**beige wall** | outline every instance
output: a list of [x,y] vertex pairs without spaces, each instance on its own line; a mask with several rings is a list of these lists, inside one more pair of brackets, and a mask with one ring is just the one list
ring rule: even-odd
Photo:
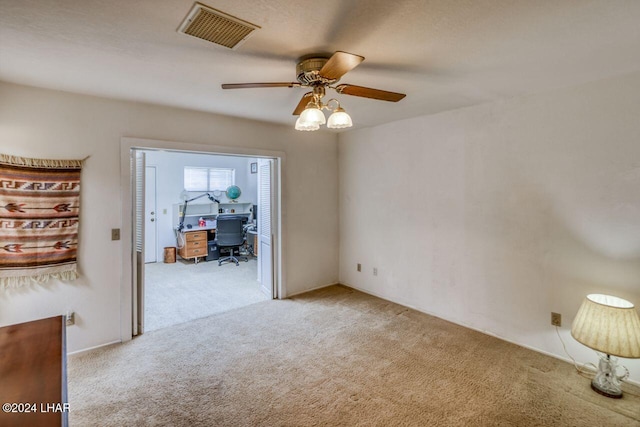
[[288,293],[292,294],[337,282],[338,269],[337,168],[336,135],[328,132],[302,133],[287,127],[191,111],[78,95],[4,83],[0,83],[0,152],[27,157],[54,158],[82,158],[89,156],[82,173],[80,242],[78,258],[81,278],[71,283],[51,282],[46,285],[0,292],[0,326],[61,314],[72,308],[77,314],[77,325],[68,329],[68,349],[74,351],[121,340],[120,315],[122,258],[122,242],[110,241],[110,229],[123,227],[120,181],[120,137],[135,137],[198,144],[251,148],[284,152],[283,194],[284,269]]
[[[608,293],[629,299],[640,307],[640,73],[550,93],[534,95],[339,134],[340,211],[340,282],[541,351],[565,357],[562,347],[549,320],[551,310],[563,314],[562,334],[570,351],[585,363],[595,361],[595,354],[569,337],[570,325],[586,293]],[[640,380],[640,360],[624,360],[636,381]],[[356,263],[363,263],[363,273],[356,272]]]
[[[83,171],[80,280],[0,292],[0,326],[63,313],[69,308],[76,310],[79,324],[69,329],[69,349],[73,351],[120,340],[120,308],[121,242],[110,241],[110,229],[122,227],[120,192],[120,138],[126,136],[286,152],[284,186],[285,270],[289,294],[336,282],[338,274],[338,212],[340,217],[340,282],[554,355],[565,356],[548,318],[551,311],[563,313],[562,334],[571,352],[582,361],[594,361],[593,353],[574,341],[567,332],[583,296],[592,292],[613,293],[640,305],[640,125],[640,73],[551,93],[524,97],[339,134],[315,133],[298,133],[286,127],[176,109],[103,99],[0,83],[0,152],[30,157],[79,158],[90,156]],[[640,380],[640,362],[624,360],[636,381]],[[357,262],[363,263],[363,273],[356,273]]]

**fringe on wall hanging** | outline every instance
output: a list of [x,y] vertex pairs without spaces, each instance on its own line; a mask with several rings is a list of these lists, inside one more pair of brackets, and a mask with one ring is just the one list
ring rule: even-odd
[[27,158],[0,154],[0,289],[36,283],[43,283],[51,279],[72,280],[77,279],[77,257],[80,199],[80,179],[83,160],[56,160]]

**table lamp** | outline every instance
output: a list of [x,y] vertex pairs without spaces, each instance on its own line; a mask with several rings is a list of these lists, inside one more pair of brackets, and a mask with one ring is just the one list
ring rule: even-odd
[[627,358],[640,358],[640,318],[632,303],[626,300],[613,296],[598,294],[589,294],[584,300],[572,324],[571,335],[579,342],[590,348],[602,353],[596,375],[591,384],[593,390],[605,396],[613,398],[622,398],[622,392],[620,382],[627,378],[629,374],[628,370],[623,367],[626,373],[619,376],[617,371],[618,365],[615,356]]

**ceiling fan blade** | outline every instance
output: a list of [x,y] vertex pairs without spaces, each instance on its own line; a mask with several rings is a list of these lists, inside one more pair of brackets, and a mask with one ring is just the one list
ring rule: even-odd
[[244,83],[226,84],[222,84],[222,89],[232,89],[253,88],[261,88],[284,87],[300,87],[302,84],[295,82],[281,82],[277,83]]
[[341,51],[337,51],[332,55],[319,72],[321,76],[331,80],[340,78],[345,74],[360,64],[365,58],[361,56]]
[[369,88],[365,87],[346,84],[339,84],[335,89],[338,93],[361,97],[362,97],[393,102],[397,102],[403,99],[406,95],[404,94]]
[[306,92],[302,97],[299,103],[295,109],[293,113],[293,115],[300,115],[307,105],[313,98],[313,92]]

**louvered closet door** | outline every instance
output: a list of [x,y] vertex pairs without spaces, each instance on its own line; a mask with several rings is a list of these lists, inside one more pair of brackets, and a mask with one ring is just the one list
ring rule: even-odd
[[258,273],[258,279],[261,285],[261,290],[272,299],[273,297],[272,243],[272,218],[271,214],[272,206],[272,194],[271,187],[273,180],[273,160],[267,159],[259,159],[258,164],[259,171],[258,182],[258,243],[259,247],[258,254],[258,260],[259,264]]
[[134,201],[133,206],[134,210],[133,215],[134,234],[133,269],[134,284],[133,297],[133,317],[132,334],[135,336],[143,333],[144,327],[144,259],[144,237],[145,189],[145,153],[138,150],[132,150],[132,175],[134,178]]

